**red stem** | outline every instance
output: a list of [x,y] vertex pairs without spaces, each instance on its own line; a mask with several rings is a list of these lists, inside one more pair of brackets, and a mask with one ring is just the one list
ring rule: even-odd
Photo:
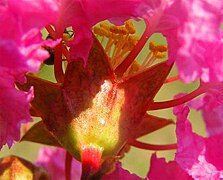
[[62,42],[60,42],[55,48],[55,54],[54,65],[54,69],[55,77],[58,83],[62,83],[64,79],[64,73],[62,67]]
[[55,39],[55,32],[52,27],[53,26],[49,25],[45,27],[49,34],[52,39]]
[[173,82],[179,80],[179,76],[178,75],[167,79],[166,79],[164,83],[168,83]]
[[72,160],[72,156],[68,153],[70,152],[66,152],[65,167],[65,174],[66,180],[71,180],[71,174]]
[[115,72],[118,77],[122,77],[122,76],[124,73],[132,63],[135,59],[141,50],[142,49],[149,38],[151,34],[148,21],[145,20],[146,26],[146,28],[142,36],[136,45],[133,49],[124,60],[115,70]]
[[149,144],[147,143],[140,142],[136,140],[132,141],[129,143],[129,144],[135,147],[142,149],[149,150],[154,150],[156,151],[161,150],[159,151],[164,150],[172,150],[177,148],[177,144],[160,145]]
[[204,93],[205,93],[210,86],[208,85],[203,85],[205,86],[200,86],[199,88],[192,92],[184,96],[177,99],[161,102],[155,102],[151,103],[148,109],[149,110],[156,110],[168,108],[174,107],[185,103]]
[[69,62],[70,62],[70,56],[69,51],[66,46],[67,45],[62,45],[62,51],[65,57],[66,57],[66,61]]

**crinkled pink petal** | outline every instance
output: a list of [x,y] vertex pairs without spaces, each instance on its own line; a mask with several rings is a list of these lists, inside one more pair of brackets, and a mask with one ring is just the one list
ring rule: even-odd
[[32,88],[29,92],[25,93],[17,90],[13,87],[1,87],[0,94],[0,149],[3,145],[7,144],[10,148],[11,147],[14,141],[18,141],[20,138],[20,129],[21,123],[26,123],[32,121],[31,117],[29,113],[29,103],[32,98],[33,94]]
[[42,61],[50,55],[40,46],[49,44],[51,46],[53,42],[47,41],[43,41],[41,35],[40,31],[43,27],[56,20],[58,7],[54,0],[43,0],[31,1],[23,0],[19,1],[11,0],[0,0],[0,7],[0,60],[1,88],[0,94],[1,102],[1,117],[0,146],[7,143],[10,147],[15,140],[19,140],[20,134],[20,124],[23,122],[28,122],[32,119],[29,114],[29,103],[31,99],[30,96],[31,92],[27,93],[21,92],[15,89],[14,82],[24,83],[26,81],[25,76],[25,72],[37,72]]
[[71,59],[80,58],[84,58],[85,64],[92,44],[92,35],[91,28],[97,23],[104,20],[110,19],[119,24],[120,23],[129,18],[132,17],[136,18],[140,16],[139,7],[143,0],[123,0],[119,1],[115,0],[108,0],[104,1],[98,0],[93,1],[89,0],[58,0],[60,7],[60,13],[58,21],[54,23],[58,35],[62,35],[63,31],[67,27],[71,25],[75,33],[75,40],[68,44],[71,46]]
[[[190,82],[199,79],[200,77],[202,81],[206,82],[210,82],[223,81],[223,65],[222,61],[223,57],[223,51],[222,53],[223,44],[222,40],[217,40],[210,42],[203,42],[194,40],[193,44],[188,44],[191,46],[190,47],[182,49],[179,52],[178,60],[176,62],[179,72],[181,79],[185,81],[186,82]],[[184,61],[181,60],[184,59]]]
[[180,40],[180,46],[177,52],[176,57],[176,64],[179,71],[180,78],[185,82],[190,82],[201,78],[203,82],[221,81],[223,80],[222,76],[223,72],[222,68],[223,66],[222,57],[223,57],[221,49],[222,49],[222,44],[220,27],[222,14],[221,11],[223,4],[221,0],[216,1],[202,0],[192,0],[188,1],[184,1],[184,7],[190,12],[187,20],[183,22],[178,31],[177,35],[177,39]]
[[217,135],[210,137],[205,140],[206,149],[205,153],[205,157],[207,161],[208,162],[212,164],[219,170],[221,170],[222,176],[223,174],[223,142],[223,134],[218,134],[220,135]]
[[147,176],[150,180],[165,180],[169,179],[174,180],[189,180],[193,179],[192,177],[187,174],[187,172],[182,169],[181,168],[177,163],[176,161],[172,161],[166,162],[164,158],[157,158],[156,154],[152,154],[150,168],[150,170]]
[[[65,180],[65,160],[66,152],[64,149],[60,148],[42,148],[41,150],[40,148],[39,154],[37,159],[36,164],[41,166],[46,169],[51,177],[52,180]],[[74,159],[72,159],[72,170],[71,168],[72,176],[72,180],[79,180],[81,176],[81,163]]]
[[117,163],[116,165],[116,169],[113,172],[102,177],[102,180],[124,180],[124,179],[128,180],[126,179],[131,180],[141,180],[143,179],[134,174],[129,172],[129,171],[126,170],[121,167],[121,163]]
[[190,167],[192,168],[187,170],[189,174],[194,178],[192,179],[203,180],[218,180],[223,177],[222,175],[223,172],[217,170],[215,166],[211,164],[206,161],[204,155],[200,155],[196,158],[198,158],[198,161],[194,163],[192,167]]
[[199,156],[198,154],[198,156],[197,159],[190,168],[191,169],[186,169],[188,173],[189,174],[195,179],[213,179],[219,179],[222,173],[221,171],[218,171],[216,167],[212,164],[206,161],[205,157],[203,153],[204,149]]
[[211,111],[203,110],[202,112],[203,118],[205,122],[206,129],[208,133],[209,136],[212,136],[218,134],[222,134],[223,132],[223,105],[217,107]]
[[176,130],[177,138],[177,145],[176,160],[183,169],[190,169],[192,166],[197,160],[197,158],[202,150],[203,150],[204,145],[204,141],[202,137],[200,137],[192,132],[192,128],[191,125],[187,119],[188,114],[189,112],[189,108],[187,107],[179,106],[174,108],[174,113],[177,117],[177,126]]
[[[147,10],[143,17],[147,19],[150,31],[147,36],[151,36],[155,32],[162,33],[167,38],[169,63],[176,62],[180,77],[185,82],[190,82],[201,78],[204,82],[221,81],[223,80],[223,65],[222,39],[221,41],[222,33],[220,30],[220,26],[222,22],[222,13],[223,1],[219,0],[212,1],[208,0],[172,0],[168,1],[164,0],[152,0],[150,1],[146,1],[148,6]],[[144,9],[146,9],[145,5]]]
[[[190,175],[195,179],[202,179],[206,180],[211,179],[215,180],[219,179],[223,177],[222,161],[222,143],[221,138],[223,137],[218,136],[205,139],[198,135],[192,132],[191,125],[187,119],[187,116],[189,112],[189,108],[182,105],[174,108],[174,113],[177,117],[177,128],[176,126],[177,142],[178,146],[176,156],[176,161],[180,166],[183,169],[187,171],[189,175]],[[221,159],[217,160],[217,155]]]
[[42,29],[43,27],[56,21],[58,14],[58,5],[55,0],[40,0],[32,1],[22,0],[16,1],[18,0],[8,0],[8,9],[13,15],[19,22],[20,26],[23,29],[17,29],[19,30],[23,30],[21,31],[26,32],[33,28]]
[[197,100],[193,100],[193,101],[189,103],[189,105],[197,110],[201,110],[206,127],[207,132],[209,136],[213,136],[217,134],[222,134],[223,132],[223,88],[221,87],[223,84],[219,85],[221,86],[216,86],[208,91],[203,97]]
[[48,52],[42,49],[40,45],[46,45],[46,42],[42,41],[42,36],[40,30],[45,26],[52,22],[56,21],[58,8],[54,0],[39,0],[34,2],[22,0],[23,1],[8,0],[10,1],[3,1],[0,5],[0,39],[1,37],[0,48],[1,52],[0,59],[0,66],[8,67],[9,69],[13,69],[14,74],[16,80],[16,73],[21,74],[30,71],[38,71],[41,62],[49,56]]

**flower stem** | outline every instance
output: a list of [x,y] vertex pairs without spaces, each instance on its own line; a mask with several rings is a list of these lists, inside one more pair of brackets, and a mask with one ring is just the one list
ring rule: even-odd
[[54,69],[55,77],[58,83],[62,83],[64,78],[64,73],[62,67],[62,42],[60,42],[55,48],[55,54],[54,65]]
[[177,81],[178,79],[179,81],[179,76],[178,75],[167,79],[166,79],[164,83],[168,83]]
[[66,152],[65,167],[65,174],[66,180],[71,180],[71,172],[72,160],[72,156],[67,152]]
[[52,27],[53,26],[49,25],[45,27],[49,34],[52,39],[55,39],[55,32]]
[[199,88],[192,92],[184,96],[177,99],[161,102],[155,102],[151,103],[148,109],[149,110],[156,110],[168,108],[174,107],[185,103],[186,102],[187,102],[204,93],[211,87],[211,85],[205,84],[206,85],[201,85]]
[[136,140],[132,141],[129,143],[129,144],[135,147],[142,149],[149,150],[154,150],[156,151],[161,150],[159,151],[164,150],[172,150],[177,148],[177,144],[160,145],[149,144],[147,143],[140,142]]
[[69,62],[70,62],[70,56],[69,51],[65,45],[62,45],[62,51],[65,57],[66,57],[66,61]]
[[133,49],[124,60],[115,70],[115,74],[119,77],[121,77],[128,68],[132,63],[135,59],[141,50],[142,49],[149,38],[151,34],[148,21],[145,20],[146,26],[146,28],[142,36],[136,45]]

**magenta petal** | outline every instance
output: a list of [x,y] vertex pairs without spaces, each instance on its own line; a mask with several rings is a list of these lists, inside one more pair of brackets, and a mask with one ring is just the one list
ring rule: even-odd
[[[60,148],[42,148],[41,150],[40,148],[39,154],[37,159],[36,164],[41,166],[47,170],[50,175],[52,180],[65,180],[65,160],[66,152],[64,149]],[[72,175],[72,180],[79,180],[81,176],[81,163],[74,159],[72,159],[72,167],[71,171]]]
[[21,25],[23,31],[27,32],[26,31],[32,28],[36,28],[40,29],[49,24],[56,21],[58,14],[58,5],[56,0],[39,0],[35,1],[19,0],[21,1],[13,0],[8,0],[8,10],[12,13],[14,17],[12,18],[16,18]]
[[209,136],[213,136],[217,134],[222,134],[223,132],[223,93],[223,89],[221,86],[223,85],[221,82],[220,86],[216,86],[208,91],[202,98],[194,100],[188,104],[196,110],[200,110],[202,113],[206,128],[207,132]]
[[220,106],[219,106],[215,108],[211,111],[203,110],[202,114],[204,119],[207,131],[209,136],[213,136],[214,135],[223,133],[223,105],[222,105]]
[[204,144],[204,140],[200,137],[192,132],[192,128],[191,125],[187,119],[188,114],[189,112],[189,108],[187,107],[179,106],[175,108],[174,109],[174,113],[177,117],[177,126],[176,130],[177,138],[177,147],[178,145],[176,156],[176,160],[180,166],[184,169],[190,169],[197,160],[197,158],[202,150],[203,150]]
[[104,175],[106,176],[103,176],[102,180],[126,180],[124,179],[129,180],[141,180],[143,179],[134,174],[129,172],[129,171],[126,170],[121,167],[121,163],[117,163],[116,165],[116,169],[110,174]]
[[166,162],[164,158],[157,158],[156,154],[152,154],[151,161],[151,165],[150,170],[147,176],[150,180],[164,180],[168,179],[175,180],[189,180],[194,179],[185,172],[187,171],[185,171],[178,165],[176,161],[174,161]]
[[15,77],[25,73],[29,71],[38,71],[40,64],[44,60],[49,56],[48,52],[41,48],[42,45],[47,45],[47,42],[42,41],[42,36],[40,30],[45,26],[54,21],[57,17],[58,9],[53,0],[39,0],[34,2],[22,0],[20,1],[11,0],[0,3],[0,27],[1,25],[0,33],[1,43],[0,41],[1,61],[0,66],[2,67],[9,68],[10,74],[12,73]]
[[176,55],[176,64],[178,68],[180,77],[184,82],[190,82],[201,78],[205,82],[221,81],[223,80],[222,76],[223,72],[223,64],[222,60],[223,56],[222,50],[222,44],[220,26],[222,22],[221,15],[222,17],[222,6],[223,4],[221,0],[212,1],[206,0],[191,0],[189,1],[185,1],[185,8],[189,11],[188,18],[182,24],[178,31],[177,37],[180,41],[180,46],[178,51]]
[[[176,155],[176,161],[180,166],[183,169],[187,171],[189,175],[190,175],[195,179],[219,179],[222,177],[223,173],[221,162],[222,162],[221,156],[222,150],[222,144],[220,138],[218,142],[218,140],[214,138],[209,138],[205,139],[192,132],[191,126],[188,120],[187,121],[187,116],[189,112],[189,107],[177,106],[179,107],[174,108],[174,112],[177,117],[177,125],[176,130],[178,147]],[[217,156],[221,157],[217,160]]]
[[4,1],[4,0],[0,2],[0,55],[1,90],[0,93],[1,102],[0,100],[1,108],[0,107],[1,114],[0,118],[1,124],[0,147],[4,144],[11,146],[14,140],[19,140],[20,136],[20,124],[31,121],[31,118],[29,114],[29,104],[32,94],[32,90],[27,93],[21,92],[15,89],[14,82],[24,83],[26,81],[25,77],[25,73],[30,72],[38,72],[40,65],[49,55],[47,51],[43,50],[42,45],[52,44],[52,42],[47,41],[43,41],[40,31],[43,27],[54,21],[57,17],[57,7],[54,0],[47,0],[30,1],[24,0],[18,1],[12,0]]
[[222,134],[207,138],[205,142],[206,148],[205,157],[208,162],[214,165],[217,169],[222,171],[223,174],[223,171],[223,139],[223,134]]
[[167,38],[169,62],[171,63],[175,61],[178,69],[180,78],[187,83],[201,78],[203,82],[223,81],[223,68],[222,34],[221,30],[223,1],[219,0],[212,1],[208,0],[194,0],[182,1],[184,0],[162,1],[151,0],[147,2],[148,7],[143,7],[147,10],[143,17],[147,19],[150,30],[148,37],[155,32],[162,33]]
[[223,172],[218,171],[215,166],[207,162],[204,156],[203,155],[199,155],[201,156],[198,156],[198,161],[194,163],[192,167],[190,167],[192,168],[187,170],[189,174],[194,178],[192,179],[201,179],[208,180],[210,179],[217,180],[221,179]]
[[19,91],[13,88],[7,87],[1,87],[0,96],[0,147],[1,149],[2,145],[6,144],[10,147],[11,147],[14,141],[18,141],[20,138],[20,131],[21,123],[26,123],[32,121],[31,117],[29,113],[29,103],[32,98],[33,94],[32,88],[28,93],[27,91],[27,93]]
[[92,34],[88,29],[84,28],[80,29],[82,30],[77,30],[76,34],[75,39],[73,42],[69,44],[71,48],[70,50],[71,58],[72,59],[76,59],[80,58],[84,59],[84,60],[88,58],[90,48],[91,48],[93,43]]

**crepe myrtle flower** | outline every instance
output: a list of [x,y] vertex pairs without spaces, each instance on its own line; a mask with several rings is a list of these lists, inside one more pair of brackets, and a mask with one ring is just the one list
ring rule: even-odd
[[[20,140],[20,124],[30,122],[32,119],[29,113],[29,103],[32,98],[32,89],[26,93],[17,90],[14,84],[15,82],[24,83],[26,82],[25,74],[28,72],[38,72],[41,63],[49,57],[49,53],[45,50],[53,47],[57,44],[55,52],[55,59],[62,60],[61,48],[64,29],[69,26],[72,26],[75,31],[75,41],[71,42],[71,54],[76,54],[76,56],[81,57],[85,60],[87,58],[89,50],[92,44],[92,38],[90,37],[91,27],[99,21],[110,18],[121,18],[116,22],[120,23],[122,18],[138,17],[137,8],[140,4],[139,0],[117,2],[115,1],[89,1],[43,0],[39,0],[34,2],[28,1],[0,0],[0,22],[1,26],[0,35],[1,39],[0,44],[1,51],[0,56],[0,69],[2,81],[1,82],[1,110],[0,123],[1,121],[0,147],[6,143],[11,148],[12,142]],[[47,40],[43,40],[40,32],[44,27],[52,33],[50,24],[54,25],[56,29],[55,33],[51,34]],[[61,72],[60,65],[58,69],[58,60],[55,60],[56,78],[60,80],[57,75]],[[104,11],[104,7],[110,8],[110,11]],[[72,48],[72,44],[76,44],[77,47]],[[20,103],[12,104],[13,101]],[[8,109],[8,113],[6,113],[5,109]],[[98,12],[94,10],[98,8]],[[10,97],[7,101],[6,97]],[[123,9],[126,11],[119,11]],[[77,51],[78,55],[74,52]]]
[[[173,107],[188,101],[207,91],[216,85],[211,81],[222,81],[218,77],[204,79],[203,66],[209,70],[214,66],[208,66],[204,63],[199,64],[203,70],[198,72],[195,59],[191,68],[197,76],[189,77],[184,76],[185,69],[179,67],[179,77],[167,79],[174,62],[180,67],[183,58],[189,62],[198,54],[192,52],[191,57],[185,55],[185,48],[195,43],[199,43],[198,50],[207,47],[205,43],[219,42],[219,28],[222,6],[222,1],[217,5],[207,0],[186,1],[182,0],[151,0],[95,1],[59,0],[54,2],[54,6],[48,8],[54,12],[45,18],[43,25],[35,14],[37,10],[32,11],[28,7],[25,12],[31,13],[33,21],[22,21],[18,29],[22,27],[33,30],[21,38],[32,48],[17,47],[19,55],[24,55],[25,68],[19,69],[19,74],[9,73],[9,77],[14,80],[10,83],[18,82],[17,87],[29,97],[28,102],[32,99],[28,96],[34,88],[34,97],[30,106],[31,115],[40,117],[42,121],[33,126],[22,139],[65,148],[67,152],[65,163],[65,174],[67,179],[71,179],[71,156],[82,162],[81,179],[100,178],[112,171],[117,160],[124,156],[127,147],[131,146],[151,150],[166,150],[179,148],[182,142],[187,142],[178,140],[178,144],[160,145],[154,145],[141,142],[135,139],[173,123],[171,120],[150,115],[147,111]],[[201,77],[202,82],[198,89],[186,95],[173,100],[162,102],[154,102],[154,97],[164,83],[171,82],[179,78],[186,82],[190,82]],[[46,50],[52,50],[56,83],[50,82],[30,73],[26,75],[27,81],[24,85],[25,79],[24,74],[29,71],[36,72],[40,64],[32,62],[42,62],[48,55]],[[149,48],[147,57],[139,64],[135,59],[153,33],[159,32],[166,37],[168,46],[151,42]],[[146,28],[140,39],[135,35],[135,29],[131,21],[124,21],[130,18],[143,18]],[[3,10],[2,16],[6,17],[4,9],[12,10],[8,7],[15,7],[15,12],[22,14],[21,20],[25,13],[19,12],[23,7],[12,1],[3,1],[1,5]],[[44,25],[49,34],[47,41],[40,41],[35,47],[36,39],[35,35]],[[203,29],[199,36],[195,36],[193,27],[198,23],[202,28],[206,23],[211,25]],[[194,177],[192,170],[180,161],[177,153],[176,161],[189,175]],[[37,1],[33,6],[41,7],[41,11],[49,1]],[[109,19],[115,25],[103,23],[95,27],[96,23]],[[168,50],[168,61],[156,62],[166,57]],[[216,61],[221,65],[220,55]],[[209,161],[201,156],[202,162]],[[203,143],[202,138],[198,138],[198,142]],[[194,13],[198,10],[202,15]],[[24,1],[24,4],[29,4],[29,1]],[[191,6],[194,11],[191,14]],[[56,47],[50,48],[57,43]],[[209,34],[208,38],[203,36]],[[217,168],[216,173],[220,173]],[[211,167],[213,163],[209,162]],[[44,11],[40,17],[44,15]]]

